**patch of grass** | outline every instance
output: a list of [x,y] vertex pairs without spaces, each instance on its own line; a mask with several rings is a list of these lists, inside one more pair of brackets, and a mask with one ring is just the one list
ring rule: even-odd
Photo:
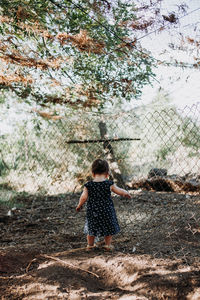
[[20,193],[12,190],[13,189],[2,188],[2,185],[0,185],[0,204],[1,204],[9,208],[16,207],[16,208],[20,208],[24,207],[24,204],[20,201],[19,200],[24,198],[27,197],[28,194],[23,192],[24,193]]

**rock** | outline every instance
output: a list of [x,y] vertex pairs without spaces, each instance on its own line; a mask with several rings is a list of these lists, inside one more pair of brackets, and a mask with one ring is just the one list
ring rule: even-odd
[[7,215],[0,215],[0,223],[9,223],[11,219],[11,217]]
[[136,247],[133,246],[132,252],[133,254],[136,250]]
[[158,176],[162,177],[167,176],[167,169],[153,168],[149,171],[148,176],[148,178],[152,178],[153,177]]
[[7,216],[11,217],[12,215],[12,211],[10,209],[7,214]]
[[200,184],[200,182],[195,179],[192,179],[185,182],[188,183],[194,186],[199,186]]
[[173,192],[174,190],[173,186],[170,181],[171,180],[167,180],[162,177],[156,176],[156,178],[147,179],[146,181],[151,188],[149,188],[157,191],[162,191]]

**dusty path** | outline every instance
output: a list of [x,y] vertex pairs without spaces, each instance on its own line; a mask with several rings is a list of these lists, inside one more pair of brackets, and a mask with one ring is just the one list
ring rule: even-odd
[[[158,299],[177,299],[184,300],[188,299],[195,300],[200,299],[200,252],[199,248],[200,240],[200,229],[199,225],[200,215],[200,196],[169,193],[160,193],[133,191],[131,200],[115,198],[115,204],[121,227],[121,234],[115,238],[115,252],[107,253],[100,249],[88,253],[84,250],[85,244],[85,237],[82,232],[84,221],[84,211],[79,214],[75,212],[74,207],[78,200],[79,195],[64,195],[44,197],[32,195],[20,195],[16,201],[20,207],[14,210],[11,217],[0,218],[1,249],[0,254],[0,297],[5,300],[10,299],[68,299],[72,300],[79,299],[119,299],[123,300]],[[9,209],[1,204],[1,213]]]

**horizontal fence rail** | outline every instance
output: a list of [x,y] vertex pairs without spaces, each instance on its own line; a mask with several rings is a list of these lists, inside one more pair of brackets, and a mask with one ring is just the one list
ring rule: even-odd
[[114,139],[105,139],[89,140],[70,140],[65,142],[65,143],[70,144],[77,144],[92,143],[97,143],[112,142],[126,141],[141,140],[138,138],[118,138]]

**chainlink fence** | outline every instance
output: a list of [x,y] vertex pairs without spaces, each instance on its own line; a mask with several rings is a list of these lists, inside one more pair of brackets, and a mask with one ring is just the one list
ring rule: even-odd
[[[161,258],[180,259],[185,263],[198,260],[200,232],[199,228],[200,214],[199,204],[200,184],[200,103],[180,110],[174,108],[140,107],[130,112],[122,112],[105,114],[74,111],[65,112],[65,117],[55,121],[42,117],[36,113],[30,115],[25,122],[16,124],[12,133],[1,135],[0,152],[0,200],[11,202],[11,214],[16,214],[11,227],[5,224],[0,234],[8,236],[4,240],[3,245],[30,245],[34,246],[34,241],[42,247],[56,251],[71,247],[75,248],[85,246],[85,237],[83,233],[85,218],[84,208],[83,213],[77,214],[75,210],[83,184],[92,177],[90,170],[92,161],[97,158],[103,158],[109,161],[112,177],[117,184],[126,188],[130,188],[132,199],[113,197],[114,202],[121,229],[120,237],[115,240],[115,249],[127,253],[148,254],[155,258]],[[24,232],[24,225],[31,226],[40,226],[40,230],[35,230]],[[19,201],[24,201],[25,207],[15,208]],[[13,231],[16,237],[13,242]]]
[[39,193],[56,194],[81,191],[82,186],[91,176],[90,169],[92,161],[97,158],[103,158],[109,161],[113,179],[120,186],[127,186],[133,189],[140,189],[164,191],[188,191],[199,192],[200,166],[200,103],[183,109],[151,107],[146,111],[144,107],[138,107],[134,111],[102,114],[89,112],[71,111],[66,112],[64,117],[57,121],[41,117],[36,113],[31,115],[23,124],[17,123],[13,131],[0,137],[1,141],[0,152],[0,167],[1,183],[5,183],[19,191],[24,191],[32,193]]

